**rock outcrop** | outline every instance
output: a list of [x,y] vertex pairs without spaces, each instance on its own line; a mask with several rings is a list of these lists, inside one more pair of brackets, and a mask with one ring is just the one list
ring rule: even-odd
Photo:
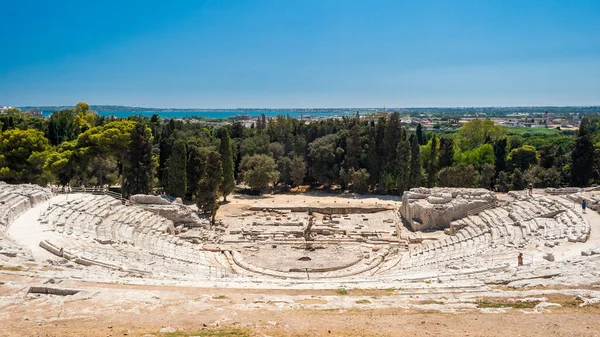
[[150,204],[142,206],[143,208],[172,221],[175,226],[182,225],[186,227],[198,227],[209,228],[210,224],[208,220],[203,220],[190,208],[184,205],[172,203],[174,204],[168,204],[162,205],[156,204],[152,205]]
[[172,203],[169,201],[159,196],[152,195],[138,194],[137,194],[130,197],[130,200],[135,203],[140,204],[151,204],[168,205]]
[[496,197],[494,193],[484,189],[442,188],[415,188],[404,192],[400,212],[403,218],[411,227],[413,231],[418,231],[436,228],[440,229],[447,228],[453,220],[459,219],[467,216],[469,212],[485,206],[493,207],[496,203]]

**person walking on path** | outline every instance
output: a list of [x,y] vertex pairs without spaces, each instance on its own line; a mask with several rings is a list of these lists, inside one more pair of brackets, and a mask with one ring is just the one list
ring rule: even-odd
[[523,254],[521,253],[519,253],[518,258],[518,264],[519,266],[523,266]]
[[533,187],[532,183],[529,183],[528,186],[528,195],[532,196],[533,188]]
[[585,199],[584,199],[582,203],[582,209],[583,213],[587,213],[586,212],[587,203]]

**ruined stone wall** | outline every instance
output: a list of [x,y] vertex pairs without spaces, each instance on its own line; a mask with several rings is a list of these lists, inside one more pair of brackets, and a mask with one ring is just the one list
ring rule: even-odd
[[496,194],[484,189],[435,188],[430,189],[426,188],[414,188],[409,191],[404,192],[400,212],[404,221],[408,223],[413,231],[420,231],[430,229],[440,229],[447,228],[453,220],[459,219],[467,216],[468,212],[479,208],[483,206],[496,204]]
[[248,209],[252,211],[275,210],[288,210],[292,212],[305,212],[310,211],[323,214],[354,214],[371,213],[375,213],[383,211],[393,210],[393,207],[344,207],[318,206],[296,205],[279,205],[259,204],[255,204]]

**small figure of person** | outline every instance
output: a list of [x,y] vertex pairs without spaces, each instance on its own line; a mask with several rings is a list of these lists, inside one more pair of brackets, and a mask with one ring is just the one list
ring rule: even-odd
[[64,257],[64,251],[62,247],[60,249],[60,257]]
[[521,253],[519,253],[518,258],[518,264],[519,266],[523,266],[523,254]]
[[528,186],[528,195],[532,196],[533,191],[533,187],[532,183],[529,183]]
[[584,199],[582,203],[582,209],[583,213],[587,213],[586,212],[587,203],[585,199]]

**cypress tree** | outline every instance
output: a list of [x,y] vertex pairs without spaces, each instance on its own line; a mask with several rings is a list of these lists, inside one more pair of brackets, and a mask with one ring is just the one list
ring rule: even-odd
[[506,151],[507,145],[507,139],[508,138],[504,137],[493,144],[493,146],[495,157],[496,172],[498,173],[506,170],[506,159],[507,155]]
[[172,154],[167,161],[167,183],[166,190],[168,194],[174,197],[184,197],[187,189],[187,173],[186,169],[187,165],[187,147],[185,141],[181,140],[177,140],[173,146]]
[[410,172],[410,176],[409,180],[411,188],[420,186],[421,178],[421,165],[420,152],[420,148],[417,137],[415,135],[411,135],[410,139],[411,147]]
[[350,131],[349,135],[346,139],[346,168],[348,169],[352,168],[358,171],[359,165],[359,159],[362,153],[362,149],[360,139],[360,129],[359,125],[355,124]]
[[188,151],[186,168],[187,178],[187,186],[186,197],[190,200],[194,200],[199,190],[200,182],[204,175],[206,158],[206,153],[205,148],[201,148],[194,145],[188,144]]
[[395,163],[397,146],[403,132],[398,111],[390,115],[386,123],[383,141],[384,159],[385,160],[383,164],[384,172],[393,175],[395,171],[394,166]]
[[410,188],[410,145],[408,141],[404,136],[397,145],[396,174],[396,183],[399,194],[402,195],[402,193]]
[[154,177],[154,162],[152,156],[152,147],[153,139],[151,130],[142,122],[137,122],[131,132],[131,142],[129,148],[129,165],[126,180],[126,187],[128,194],[151,194],[152,188]]
[[594,161],[594,148],[589,131],[589,121],[587,117],[582,119],[575,143],[575,145],[571,155],[572,164],[571,175],[571,182],[573,186],[583,187],[587,186],[592,176]]
[[430,154],[427,167],[427,183],[429,188],[434,187],[438,169],[437,156],[437,137],[434,135],[431,142]]
[[441,169],[447,167],[453,166],[454,156],[454,144],[453,139],[445,137],[440,137],[440,146],[438,162],[438,168]]
[[235,187],[234,174],[234,165],[233,160],[231,143],[228,130],[225,127],[222,132],[221,138],[221,142],[219,150],[221,157],[222,170],[223,174],[223,179],[220,185],[220,192],[222,193],[224,202],[226,202],[226,197],[233,191]]
[[211,222],[214,226],[216,213],[219,207],[219,203],[217,202],[219,189],[219,185],[221,184],[223,173],[220,154],[214,151],[210,151],[206,157],[204,175],[201,181],[200,180],[199,190],[196,196],[196,202],[198,209],[202,210],[211,220]]
[[424,135],[423,133],[422,126],[420,123],[417,125],[416,132],[417,140],[419,145],[424,145],[426,144],[426,140]]

